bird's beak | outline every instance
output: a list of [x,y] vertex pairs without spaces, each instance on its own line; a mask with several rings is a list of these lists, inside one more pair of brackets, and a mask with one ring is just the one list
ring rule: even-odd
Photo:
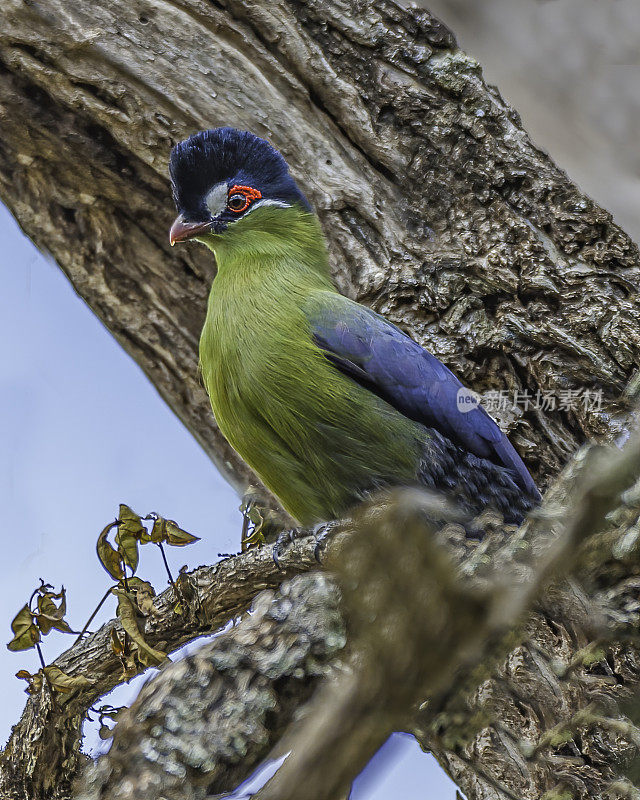
[[187,222],[183,220],[182,215],[179,215],[172,225],[170,231],[170,245],[173,246],[176,242],[180,242],[188,240],[210,231],[214,225],[212,220],[204,222]]

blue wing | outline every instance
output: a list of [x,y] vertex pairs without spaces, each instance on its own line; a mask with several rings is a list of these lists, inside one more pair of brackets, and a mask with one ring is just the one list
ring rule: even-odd
[[336,368],[382,398],[407,417],[436,430],[460,447],[509,470],[517,484],[530,496],[538,498],[539,493],[525,465],[507,438],[481,405],[473,403],[467,412],[460,409],[470,407],[459,404],[459,392],[465,388],[448,368],[399,329],[379,315],[339,294],[327,291],[315,295],[307,304],[305,311],[315,343]]

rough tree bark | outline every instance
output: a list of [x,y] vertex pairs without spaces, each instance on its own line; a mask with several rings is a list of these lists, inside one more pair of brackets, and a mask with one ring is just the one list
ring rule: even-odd
[[[630,416],[622,394],[640,364],[639,254],[636,245],[525,135],[516,113],[483,80],[479,64],[457,48],[453,34],[428,13],[387,1],[293,0],[117,0],[101,6],[82,0],[7,0],[0,27],[0,196],[35,243],[53,256],[78,291],[140,365],[231,482],[241,491],[253,477],[220,437],[197,377],[197,341],[213,269],[209,255],[194,248],[169,249],[167,231],[173,215],[166,170],[170,145],[197,129],[228,123],[267,136],[283,152],[319,214],[328,239],[336,281],[344,291],[401,323],[477,390],[603,390],[602,409],[512,411],[502,420],[541,485],[546,487],[576,447],[594,436],[614,441],[628,429]],[[517,726],[540,732],[554,725],[567,709],[550,697],[519,701]],[[578,647],[581,638],[560,632],[550,611],[535,628],[536,648],[549,654]],[[474,797],[496,796],[468,765],[442,750],[439,757]],[[467,757],[506,763],[505,741],[484,737]],[[509,677],[516,694],[527,697],[527,681],[517,666],[527,659],[517,650]],[[532,768],[518,762],[526,787],[538,787]],[[637,678],[638,664],[627,658],[623,680]],[[546,675],[545,667],[533,657],[526,669]]]

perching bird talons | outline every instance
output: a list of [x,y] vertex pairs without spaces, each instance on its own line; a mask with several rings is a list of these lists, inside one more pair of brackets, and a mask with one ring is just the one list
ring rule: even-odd
[[323,564],[321,556],[327,544],[327,542],[334,530],[339,525],[337,520],[330,521],[317,524],[313,529],[313,534],[317,540],[314,549],[314,558],[319,564]]
[[272,558],[274,562],[279,569],[284,569],[281,563],[281,559],[285,552],[297,539],[308,535],[308,532],[300,528],[294,528],[284,531],[279,534],[272,548]]

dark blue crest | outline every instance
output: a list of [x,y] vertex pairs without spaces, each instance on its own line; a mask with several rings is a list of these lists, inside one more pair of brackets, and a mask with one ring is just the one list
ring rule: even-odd
[[308,202],[289,173],[288,165],[279,152],[266,141],[249,132],[225,127],[200,132],[177,144],[171,151],[169,168],[176,207],[186,220],[207,220],[209,215],[205,199],[211,188],[225,181],[230,189],[234,185],[248,186],[258,190],[263,198],[291,204],[300,203],[306,210],[311,210]]

